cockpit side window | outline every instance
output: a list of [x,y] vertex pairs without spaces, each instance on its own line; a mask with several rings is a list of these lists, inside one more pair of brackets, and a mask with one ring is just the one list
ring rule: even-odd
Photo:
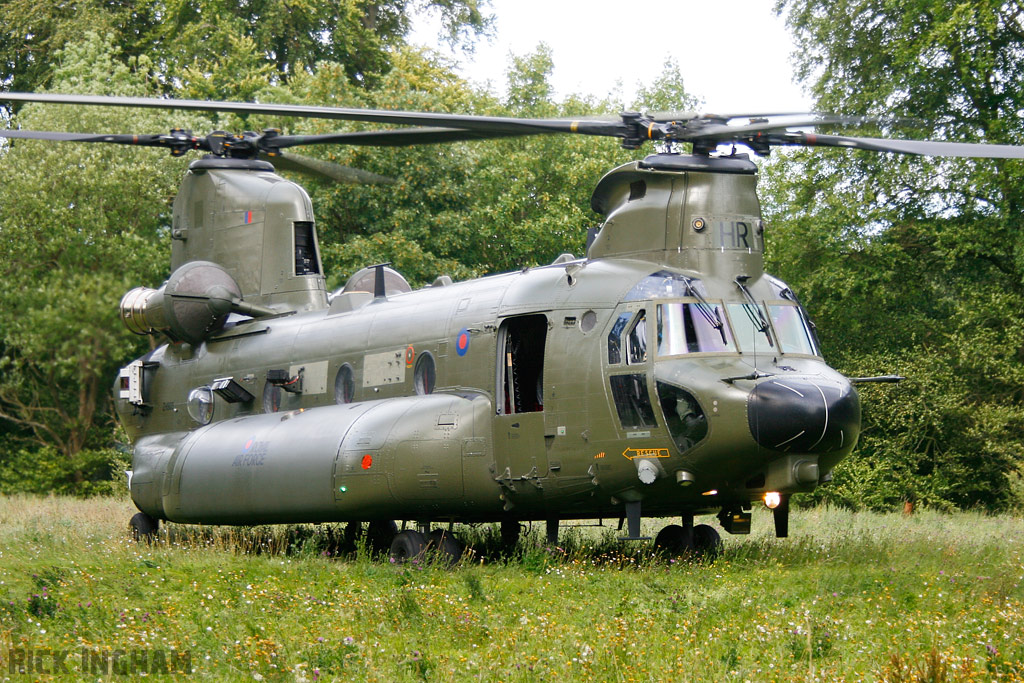
[[627,362],[630,364],[636,364],[645,363],[647,359],[647,335],[646,314],[645,310],[641,310],[636,316],[632,325],[629,330],[626,340],[627,344]]
[[608,338],[608,360],[609,364],[617,364],[622,362],[622,334],[633,315],[627,312],[619,315],[610,332]]

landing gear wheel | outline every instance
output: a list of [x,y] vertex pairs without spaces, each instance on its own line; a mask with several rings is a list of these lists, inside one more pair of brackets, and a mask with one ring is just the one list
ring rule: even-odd
[[439,562],[443,563],[447,566],[452,566],[458,562],[462,555],[463,551],[463,545],[454,534],[446,530],[438,529],[431,531],[427,539],[427,549]]
[[369,523],[367,527],[366,536],[366,540],[367,546],[372,555],[376,556],[388,551],[398,531],[397,526],[393,520],[376,520]]
[[345,526],[342,535],[342,543],[341,552],[346,553],[352,553],[357,551],[360,542],[363,537],[363,526],[361,522],[348,522]]
[[401,564],[413,559],[421,558],[426,548],[426,542],[424,536],[420,532],[413,530],[406,530],[395,535],[390,547],[390,558],[393,562]]
[[654,548],[657,553],[667,557],[677,557],[683,555],[694,548],[691,544],[692,539],[683,526],[673,524],[665,527],[656,535],[654,542]]
[[130,519],[129,526],[132,537],[136,541],[143,540],[149,542],[154,539],[158,531],[159,525],[159,521],[145,513],[139,512]]
[[522,528],[522,524],[515,520],[503,520],[500,524],[500,532],[502,548],[502,554],[509,554],[515,549],[521,534]]
[[714,559],[721,552],[722,546],[721,538],[718,532],[712,527],[705,524],[694,526],[693,532],[694,544],[694,549],[698,558],[709,559]]

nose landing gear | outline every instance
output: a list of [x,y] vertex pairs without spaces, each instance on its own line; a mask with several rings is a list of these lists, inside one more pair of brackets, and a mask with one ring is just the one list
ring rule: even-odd
[[688,556],[698,559],[712,559],[720,552],[722,544],[720,536],[714,528],[705,524],[693,526],[693,514],[687,514],[682,516],[682,525],[669,525],[663,528],[657,535],[654,541],[654,547],[656,551],[666,557],[677,557]]

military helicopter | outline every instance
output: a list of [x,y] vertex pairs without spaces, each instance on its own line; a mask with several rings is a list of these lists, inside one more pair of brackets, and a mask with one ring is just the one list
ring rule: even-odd
[[[154,534],[160,520],[197,524],[349,523],[345,531],[402,560],[433,550],[454,561],[462,551],[453,523],[499,522],[504,542],[515,543],[523,521],[545,521],[548,539],[556,540],[561,520],[618,518],[625,539],[641,539],[642,517],[680,517],[657,533],[654,545],[668,553],[712,553],[721,543],[717,529],[694,518],[711,513],[729,534],[749,534],[754,503],[772,508],[776,536],[788,536],[789,497],[829,482],[834,467],[855,448],[861,427],[857,382],[898,380],[892,376],[848,378],[825,364],[808,314],[788,285],[763,271],[764,226],[756,190],[756,164],[745,154],[715,152],[722,145],[744,145],[762,156],[778,145],[821,146],[924,155],[1024,158],[1024,147],[838,136],[805,132],[808,127],[852,121],[844,117],[810,115],[798,118],[622,114],[619,120],[545,120],[303,106],[4,92],[0,100],[280,115],[414,126],[390,130],[299,136],[272,131],[196,136],[180,129],[157,135],[116,135],[4,130],[3,137],[166,147],[175,156],[194,150],[208,153],[191,164],[173,206],[170,277],[160,288],[134,288],[121,300],[121,319],[134,334],[161,335],[165,343],[122,368],[114,388],[118,416],[134,443],[129,489],[139,511],[129,523],[137,535]],[[303,164],[282,150],[308,144],[407,145],[541,134],[577,134],[616,137],[629,149],[649,141],[692,144],[692,154],[661,151],[609,171],[598,183],[590,204],[606,220],[590,237],[585,258],[564,254],[548,265],[458,283],[443,275],[417,291],[385,263],[358,271],[337,293],[326,290],[311,200],[301,186],[278,176],[268,159]]]

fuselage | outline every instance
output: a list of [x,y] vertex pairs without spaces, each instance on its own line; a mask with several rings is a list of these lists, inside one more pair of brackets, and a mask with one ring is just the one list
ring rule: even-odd
[[[316,247],[307,200],[278,201],[286,234],[294,221],[295,252],[250,285],[238,278],[245,296],[284,309],[279,315],[233,318],[200,341],[164,344],[123,371],[116,395],[119,415],[135,444],[131,492],[139,509],[156,518],[183,522],[244,524],[388,519],[478,521],[622,517],[628,507],[633,517],[740,511],[769,492],[785,496],[817,487],[857,442],[860,417],[856,394],[847,380],[823,362],[807,315],[785,284],[761,271],[762,227],[751,172],[745,165],[724,174],[656,158],[648,165],[634,163],[610,173],[598,186],[593,204],[609,217],[585,259],[563,257],[551,265],[454,284],[442,278],[432,287],[384,295],[348,290],[318,300],[319,261],[299,271],[300,226],[309,233],[302,254]],[[263,173],[277,198],[288,196],[278,177]],[[230,210],[213,218],[244,235]],[[242,259],[247,253],[232,241],[223,258]],[[259,241],[265,253],[271,240],[269,220]],[[251,218],[241,193],[236,210]]]
[[[327,310],[237,322],[201,345],[167,344],[140,360],[155,368],[147,391],[163,398],[147,415],[122,401],[122,420],[137,444],[132,488],[141,509],[157,517],[192,522],[256,522],[365,520],[377,517],[494,520],[507,516],[528,519],[617,516],[620,502],[642,500],[644,515],[666,515],[746,503],[770,490],[786,493],[812,488],[856,443],[858,419],[829,424],[809,418],[815,439],[797,437],[796,452],[784,443],[800,419],[788,409],[772,418],[798,421],[773,442],[759,443],[751,393],[763,384],[798,398],[805,389],[849,396],[849,384],[821,360],[799,305],[780,296],[785,286],[768,276],[746,284],[771,329],[759,332],[745,312],[752,307],[737,286],[729,297],[710,289],[697,300],[681,283],[699,274],[657,269],[642,260],[577,261],[374,299],[369,293],[341,294]],[[232,403],[208,389],[216,380],[230,377],[254,398]],[[301,382],[301,389],[293,392],[266,379],[276,369]],[[701,310],[722,320],[721,331],[701,316]]]

